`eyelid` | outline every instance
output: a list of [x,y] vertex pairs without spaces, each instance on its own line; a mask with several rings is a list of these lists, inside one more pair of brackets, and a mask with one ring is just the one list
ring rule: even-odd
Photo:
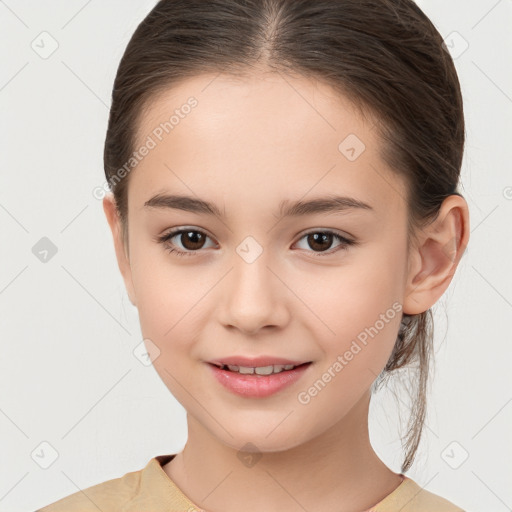
[[343,232],[333,228],[323,228],[311,228],[306,230],[302,232],[297,235],[298,239],[302,239],[304,236],[315,233],[320,233],[331,234],[336,235],[342,238],[351,243],[355,243],[355,237],[352,236],[345,232]]
[[326,251],[322,251],[318,252],[306,250],[304,251],[311,254],[313,258],[324,257],[322,256],[329,257],[328,256],[336,254],[341,251],[346,251],[352,246],[358,245],[358,242],[352,237],[348,237],[337,232],[339,231],[328,228],[323,229],[321,228],[314,228],[314,229],[303,232],[299,237],[297,241],[294,245],[310,234],[319,233],[331,235],[340,242],[340,245],[332,249],[332,248]]
[[[162,235],[159,235],[154,238],[155,241],[163,244],[168,243],[170,239],[174,238],[176,236],[190,231],[199,233],[212,240],[216,239],[206,231],[200,228],[195,227],[191,226],[183,226],[174,228],[168,231]],[[186,251],[187,253],[191,253],[200,252],[201,250],[196,251]],[[185,252],[184,250],[180,252]]]
[[[305,250],[305,252],[312,253],[314,257],[318,257],[331,255],[343,250],[347,250],[351,246],[355,246],[359,244],[353,237],[342,234],[336,230],[329,228],[312,228],[299,234],[297,241],[292,245],[295,245],[308,235],[316,233],[330,234],[336,238],[341,244],[337,248],[319,252]],[[175,227],[163,235],[155,237],[155,241],[164,245],[168,244],[170,239],[189,231],[200,233],[210,239],[215,241],[214,237],[210,236],[205,230],[192,226]],[[199,254],[204,251],[201,248],[195,251],[178,249],[173,248],[167,250],[172,253],[183,255],[191,256],[197,253]]]

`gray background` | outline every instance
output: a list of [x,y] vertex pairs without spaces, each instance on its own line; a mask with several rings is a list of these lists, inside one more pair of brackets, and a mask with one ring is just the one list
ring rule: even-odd
[[[118,62],[134,29],[152,7],[155,1],[85,0],[36,2],[0,1],[1,62],[0,73],[1,142],[0,243],[0,512],[30,511],[90,486],[144,467],[152,456],[181,451],[186,439],[185,413],[160,380],[152,366],[144,366],[132,352],[142,342],[136,309],[130,304],[116,262],[110,233],[100,203],[92,191],[103,184],[102,154],[110,94]],[[427,424],[417,460],[408,475],[427,489],[444,496],[469,511],[500,512],[512,509],[512,441],[512,389],[510,376],[512,300],[511,242],[512,194],[511,152],[512,84],[512,0],[424,0],[419,3],[449,43],[462,83],[467,123],[467,145],[463,170],[463,193],[470,206],[471,234],[469,246],[449,289],[436,306],[436,372],[432,380]],[[373,447],[391,468],[398,472],[401,454],[398,433],[399,422],[393,393],[397,393],[403,419],[408,417],[406,393],[394,388],[378,394],[372,402],[370,424]]]

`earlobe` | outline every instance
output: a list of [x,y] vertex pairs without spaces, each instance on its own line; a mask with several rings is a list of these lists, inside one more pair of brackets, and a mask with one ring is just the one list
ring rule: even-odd
[[461,196],[451,195],[444,200],[438,216],[418,237],[418,243],[415,248],[411,250],[409,271],[403,306],[404,313],[413,315],[422,313],[434,305],[447,289],[455,273],[457,267],[466,249],[469,239],[469,211],[466,201]]
[[122,233],[122,226],[117,209],[114,196],[110,193],[105,196],[103,200],[103,208],[112,233],[115,251],[119,269],[123,278],[128,295],[131,303],[136,306],[135,294],[133,284],[130,262]]

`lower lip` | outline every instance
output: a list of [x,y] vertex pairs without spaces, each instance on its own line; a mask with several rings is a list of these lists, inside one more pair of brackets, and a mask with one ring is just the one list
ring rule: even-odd
[[309,367],[311,363],[305,364],[297,367],[291,370],[285,370],[279,373],[269,375],[243,374],[227,370],[223,370],[212,364],[208,363],[216,379],[225,387],[232,392],[241,396],[253,398],[264,398],[276,393],[297,381]]

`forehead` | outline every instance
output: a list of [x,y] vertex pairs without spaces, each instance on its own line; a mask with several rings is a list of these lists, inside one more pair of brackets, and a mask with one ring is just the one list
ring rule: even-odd
[[[331,136],[339,132],[335,138],[346,130],[352,130],[361,136],[366,135],[367,130],[373,131],[373,121],[361,119],[352,102],[319,80],[293,77],[279,73],[266,73],[261,75],[236,76],[223,74],[215,75],[206,74],[187,79],[154,96],[147,104],[137,130],[139,137],[151,132],[163,120],[168,120],[175,111],[188,110],[186,103],[192,97],[198,102],[190,114],[180,115],[180,121],[190,117],[186,124],[193,126],[199,139],[207,129],[209,140],[219,132],[224,137],[228,135],[279,136],[279,141],[284,140],[288,143],[307,136],[312,142],[330,132]],[[259,131],[266,128],[265,132]]]
[[137,148],[150,138],[156,145],[138,165],[131,178],[138,205],[150,194],[175,186],[199,196],[216,196],[220,203],[230,194],[270,197],[274,194],[277,203],[284,197],[299,198],[308,193],[334,191],[363,199],[384,204],[395,198],[403,199],[404,189],[394,173],[381,160],[378,133],[370,117],[361,118],[353,103],[322,82],[276,74],[243,77],[222,75],[202,75],[182,82],[155,96],[142,115],[137,132]]

